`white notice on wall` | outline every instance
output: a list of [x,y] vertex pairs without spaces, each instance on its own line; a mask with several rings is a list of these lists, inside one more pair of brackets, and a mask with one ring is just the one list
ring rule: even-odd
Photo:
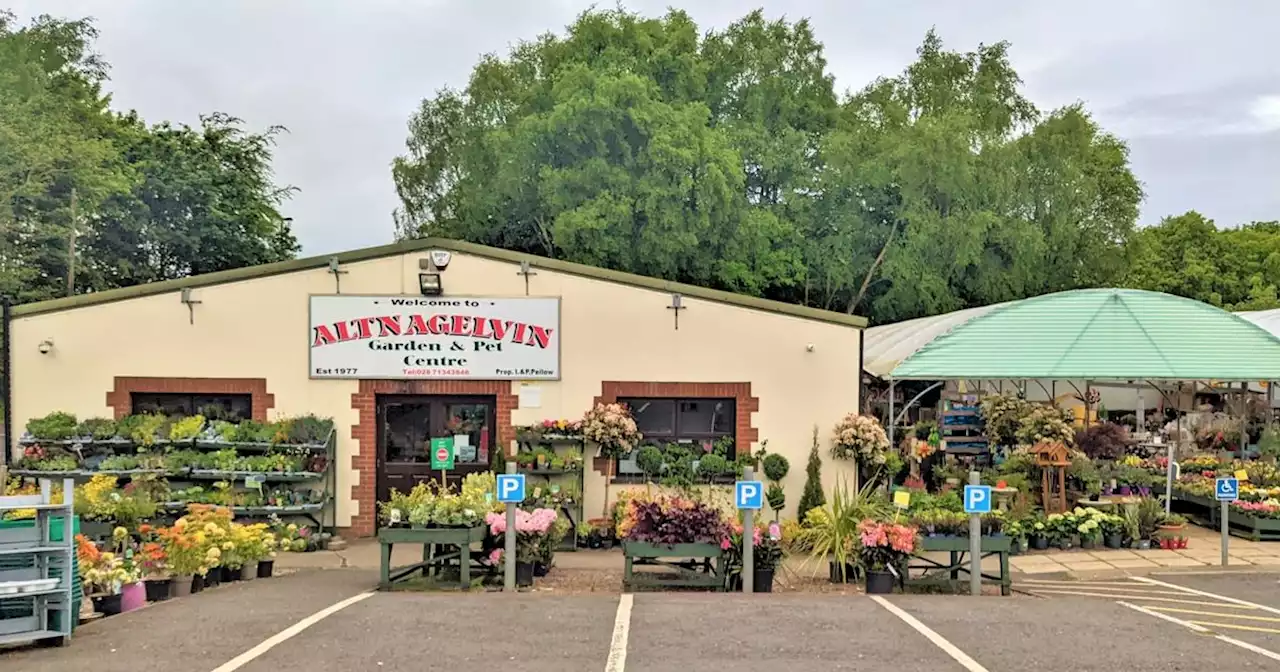
[[521,384],[519,394],[519,408],[541,408],[541,387],[535,385]]

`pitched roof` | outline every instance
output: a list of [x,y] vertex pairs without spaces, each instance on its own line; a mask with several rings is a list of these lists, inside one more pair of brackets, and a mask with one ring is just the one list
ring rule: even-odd
[[463,254],[516,264],[527,261],[534,267],[560,273],[657,291],[677,293],[693,298],[799,318],[859,328],[865,327],[868,321],[863,317],[770,300],[559,260],[443,238],[424,238],[345,252],[235,269],[15,306],[12,311],[15,318],[78,308],[178,291],[184,288],[198,288],[326,267],[333,258],[344,264],[434,249],[441,249]]
[[1210,380],[1231,381],[1280,380],[1280,339],[1250,321],[1204,303],[1167,294],[1129,289],[1097,289],[1062,292],[1001,304],[956,325],[905,358],[888,375],[899,379],[1083,379]]

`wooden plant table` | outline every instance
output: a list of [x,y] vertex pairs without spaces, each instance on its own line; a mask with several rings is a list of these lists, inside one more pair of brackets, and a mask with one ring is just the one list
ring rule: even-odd
[[[459,587],[464,590],[470,589],[472,562],[470,545],[485,540],[486,527],[481,525],[474,527],[440,528],[381,528],[377,534],[381,549],[380,580],[379,589],[389,590],[394,583],[405,580],[417,572],[424,576],[441,573],[444,569],[456,566],[459,571]],[[391,568],[392,549],[395,544],[408,544],[422,547],[422,562],[398,568]]]
[[[714,543],[687,543],[668,545],[651,544],[646,542],[623,541],[625,564],[623,581],[624,591],[639,587],[673,588],[700,587],[724,590],[726,581],[723,555],[720,546]],[[634,572],[632,567],[636,565],[656,565],[675,570],[674,572]]]
[[[909,579],[909,583],[920,585],[942,582],[958,584],[961,572],[967,576],[970,572],[971,564],[968,558],[971,541],[966,537],[923,537],[921,548],[922,552],[949,552],[949,564],[945,565],[922,555],[914,558],[908,567],[908,574],[913,570],[920,570],[920,575]],[[981,538],[981,558],[998,555],[1000,568],[998,576],[982,573],[981,577],[984,581],[999,584],[1003,596],[1011,595],[1011,577],[1009,569],[1009,553],[1013,539],[1004,536],[996,537],[985,536]]]

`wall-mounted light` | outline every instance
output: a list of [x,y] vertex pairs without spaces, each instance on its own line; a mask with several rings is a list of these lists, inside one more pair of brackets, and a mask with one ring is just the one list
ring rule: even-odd
[[181,291],[181,302],[188,307],[190,324],[194,324],[194,305],[202,303],[202,301],[192,299],[192,288],[183,288]]
[[52,351],[54,347],[54,343],[52,338],[48,338],[38,343],[38,351],[42,354],[48,354]]
[[671,296],[671,304],[666,308],[673,310],[674,316],[674,327],[677,331],[679,327],[679,315],[680,311],[686,309],[682,304],[682,295],[678,293],[673,293]]
[[442,291],[441,277],[439,273],[419,273],[419,284],[421,294],[425,296],[438,296],[442,295]]
[[328,264],[328,271],[335,277],[335,293],[339,294],[341,293],[340,284],[340,276],[349,272],[340,268],[340,261],[338,257],[334,256],[329,259]]

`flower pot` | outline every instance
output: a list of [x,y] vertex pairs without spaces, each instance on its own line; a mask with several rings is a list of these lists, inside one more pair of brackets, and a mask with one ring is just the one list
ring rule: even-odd
[[1148,538],[1136,541],[1135,545],[1138,550],[1150,550],[1151,546],[1151,542]]
[[895,581],[895,576],[891,573],[887,571],[868,571],[866,574],[865,592],[868,594],[888,594],[892,593]]
[[533,585],[534,577],[534,564],[517,562],[516,565],[516,583],[518,587],[528,587]]
[[1048,537],[1039,536],[1031,538],[1031,547],[1037,550],[1046,550],[1049,545]]
[[106,596],[98,596],[92,598],[95,610],[105,616],[117,615],[121,613],[122,607],[122,594],[115,594]]
[[758,593],[772,593],[775,568],[771,567],[765,568],[753,568],[753,592]]
[[550,567],[545,563],[537,562],[533,564],[533,577],[544,577],[548,574]]
[[1086,537],[1081,539],[1080,548],[1084,550],[1090,550],[1094,549],[1097,545],[1097,540],[1093,537]]
[[148,579],[144,581],[145,595],[146,601],[151,602],[156,602],[168,600],[171,594],[172,579],[167,578],[161,579]]
[[194,594],[202,592],[205,586],[205,576],[196,574],[192,576],[191,594]]
[[122,586],[121,591],[121,599],[120,612],[123,613],[144,607],[147,601],[147,594],[146,587],[140,582],[135,582]]
[[269,578],[273,576],[274,560],[262,560],[258,562],[257,569],[257,578]]
[[1106,548],[1115,549],[1121,548],[1122,539],[1122,535],[1118,534],[1108,534],[1104,540]]
[[221,584],[223,568],[219,567],[215,567],[208,570],[203,576],[203,584],[205,589],[214,588]]
[[229,583],[239,581],[241,577],[240,568],[238,567],[222,567],[221,572],[220,581],[223,583]]
[[1123,486],[1119,488],[1118,495],[1127,497],[1132,495],[1132,489],[1127,486]]
[[249,581],[258,577],[258,565],[257,561],[250,561],[243,564],[239,571],[239,575],[238,580],[245,581]]
[[186,576],[178,576],[172,577],[169,581],[170,586],[168,592],[167,597],[178,598],[191,596],[195,577],[188,575]]
[[831,583],[852,583],[857,581],[857,571],[856,566],[850,563],[845,563],[842,574],[838,563],[831,561],[829,564],[829,578]]
[[1057,546],[1062,550],[1068,550],[1072,547],[1072,543],[1070,539],[1062,539],[1057,541]]
[[1018,539],[1015,545],[1020,553],[1024,553],[1028,551],[1029,547],[1028,540],[1024,537]]
[[1160,532],[1171,534],[1182,532],[1185,528],[1185,524],[1175,525],[1168,525],[1162,524],[1157,526]]

